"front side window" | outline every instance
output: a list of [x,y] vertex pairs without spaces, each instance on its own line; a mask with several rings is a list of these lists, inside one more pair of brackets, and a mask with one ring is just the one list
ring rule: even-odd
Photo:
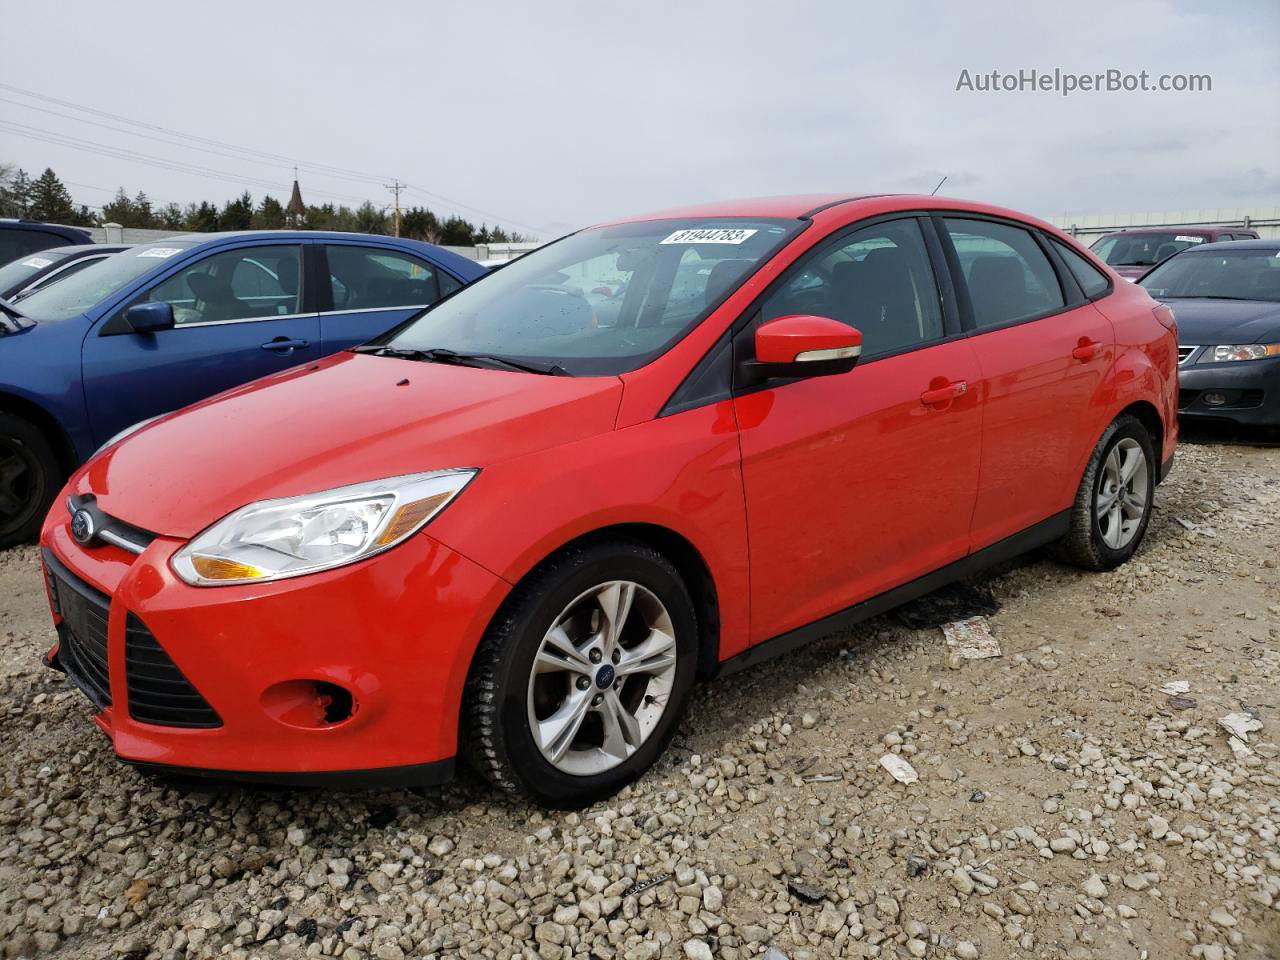
[[441,348],[459,353],[489,355],[557,365],[576,375],[609,375],[636,369],[663,353],[701,320],[762,262],[770,257],[804,225],[796,220],[724,220],[663,220],[619,224],[585,230],[532,252],[476,280],[378,342],[397,349],[422,350]]
[[1045,314],[1065,306],[1065,300],[1057,277],[1047,257],[1027,230],[997,222],[947,217],[944,222],[958,257],[973,308],[975,324],[980,330],[996,327]]
[[247,247],[216,253],[197,261],[153,287],[142,296],[141,301],[166,302],[173,306],[175,323],[179,326],[203,323],[262,319],[300,313],[299,297],[301,264],[301,247],[294,245]]
[[328,261],[334,309],[340,311],[429,305],[439,298],[439,286],[435,268],[421,260],[389,249],[346,245],[328,245],[325,250]]
[[35,320],[68,320],[90,309],[148,272],[162,268],[169,258],[180,255],[193,244],[185,241],[167,240],[132,248],[98,261],[62,281],[37,289],[22,299],[21,312]]
[[1101,271],[1071,247],[1055,238],[1051,239],[1068,269],[1075,278],[1087,298],[1092,299],[1105,293],[1111,285],[1109,278]]
[[788,315],[807,314],[829,317],[857,328],[863,337],[863,356],[867,358],[908,349],[943,337],[943,323],[938,292],[920,226],[915,219],[900,219],[862,228],[825,246],[801,261],[792,277],[766,299],[761,308],[761,322]]
[[1199,298],[1280,302],[1280,251],[1273,249],[1239,249],[1188,253],[1170,260],[1148,273],[1139,282],[1152,296],[1160,299]]

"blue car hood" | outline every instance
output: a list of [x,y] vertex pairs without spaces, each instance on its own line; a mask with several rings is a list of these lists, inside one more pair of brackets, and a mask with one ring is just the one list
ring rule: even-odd
[[1244,301],[1201,299],[1172,299],[1166,301],[1175,313],[1180,343],[1188,345],[1280,342],[1280,303],[1263,301]]

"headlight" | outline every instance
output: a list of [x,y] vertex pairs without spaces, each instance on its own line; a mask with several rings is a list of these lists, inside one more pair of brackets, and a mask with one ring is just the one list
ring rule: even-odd
[[1280,343],[1266,344],[1220,345],[1213,347],[1211,351],[1206,351],[1200,360],[1199,363],[1253,360],[1280,356]]
[[172,565],[178,576],[190,585],[211,586],[264,582],[308,574],[345,565],[390,549],[414,534],[445,507],[474,477],[476,469],[440,471],[392,478],[286,499],[263,501],[240,508],[195,537],[173,557]]

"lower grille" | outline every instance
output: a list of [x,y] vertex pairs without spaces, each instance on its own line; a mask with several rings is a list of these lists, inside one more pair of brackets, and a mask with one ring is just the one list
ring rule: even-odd
[[126,622],[125,657],[129,715],[136,721],[156,725],[191,728],[213,728],[223,725],[219,715],[187,679],[139,617],[130,612]]
[[49,553],[44,552],[45,569],[54,608],[61,618],[57,628],[59,640],[58,659],[68,675],[99,709],[112,705],[107,652],[107,627],[110,598],[73,575]]

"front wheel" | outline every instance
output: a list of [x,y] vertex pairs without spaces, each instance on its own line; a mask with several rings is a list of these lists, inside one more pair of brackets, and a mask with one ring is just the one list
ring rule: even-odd
[[6,413],[0,413],[0,549],[29,541],[35,538],[57,492],[61,479],[61,473],[56,456],[42,433],[28,421]]
[[612,542],[571,548],[535,572],[517,587],[480,645],[468,681],[464,711],[465,750],[472,765],[494,784],[552,807],[580,807],[610,795],[643,774],[661,755],[685,707],[695,674],[697,620],[690,596],[676,569],[662,554],[640,543]]
[[1091,455],[1071,510],[1070,530],[1054,548],[1058,559],[1086,569],[1100,571],[1114,568],[1129,559],[1136,551],[1144,536],[1151,516],[1156,474],[1156,460],[1151,436],[1144,425],[1132,416],[1122,415],[1110,424]]

